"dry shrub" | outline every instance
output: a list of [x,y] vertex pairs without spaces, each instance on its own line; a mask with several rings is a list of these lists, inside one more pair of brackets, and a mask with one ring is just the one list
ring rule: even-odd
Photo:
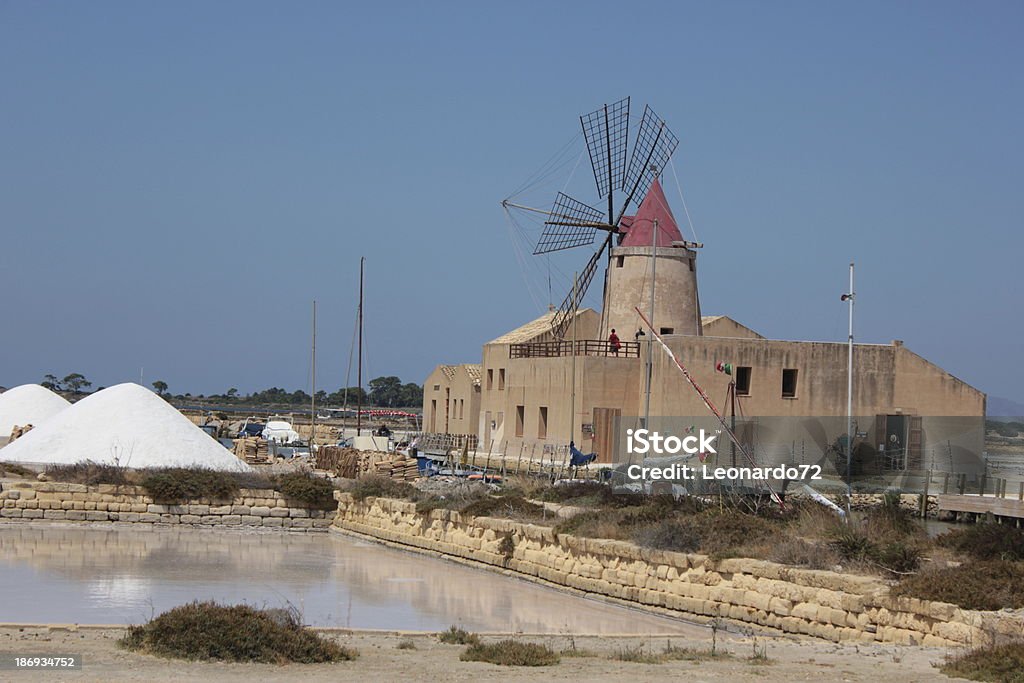
[[445,644],[469,645],[476,644],[480,642],[479,636],[453,624],[449,629],[438,634],[439,641]]
[[419,497],[420,492],[410,484],[379,474],[373,473],[358,478],[347,490],[355,500],[360,501],[370,497],[379,497],[411,500],[416,501]]
[[949,657],[941,667],[941,672],[947,675],[978,681],[988,681],[998,683],[1024,683],[1024,642],[1017,642],[995,645],[973,649],[961,654]]
[[1019,529],[1011,526],[992,523],[979,523],[964,528],[950,531],[935,539],[937,544],[942,547],[950,548],[978,560],[1024,560],[1024,529]]
[[499,517],[515,519],[542,519],[546,517],[546,511],[542,506],[527,500],[520,495],[509,495],[498,497],[487,496],[472,501],[460,509],[461,513],[473,517]]
[[312,663],[347,661],[357,658],[357,653],[304,628],[294,613],[284,610],[259,610],[246,606],[226,606],[211,602],[194,602],[168,610],[144,625],[131,627],[121,643],[126,649],[140,651],[160,656],[191,660],[214,660],[235,662],[291,663]]
[[684,523],[675,519],[668,519],[656,523],[640,526],[633,532],[632,540],[639,545],[660,550],[666,550],[680,552],[695,552],[701,545],[701,537],[691,524]]
[[98,463],[91,461],[83,461],[78,463],[65,465],[57,464],[48,465],[45,470],[45,476],[54,481],[90,485],[106,484],[119,485],[124,485],[132,483],[129,478],[127,469],[120,466]]
[[237,479],[230,473],[198,468],[161,468],[142,471],[139,483],[154,500],[169,503],[178,503],[196,499],[230,500],[236,497],[240,488]]
[[627,540],[631,538],[629,529],[620,524],[617,517],[601,511],[579,513],[554,525],[554,533],[559,534],[567,534],[580,537],[621,540]]
[[275,483],[275,488],[281,492],[286,498],[304,503],[312,508],[327,510],[335,509],[337,504],[334,498],[334,488],[330,481],[307,472],[295,472],[280,475]]
[[1024,607],[1024,563],[995,560],[967,562],[959,566],[932,570],[908,577],[892,588],[893,595],[952,603],[966,609],[985,610],[1015,609]]
[[835,552],[827,544],[812,544],[801,538],[790,537],[781,539],[770,547],[766,554],[766,559],[783,564],[798,566],[813,569],[827,569],[837,564],[839,559]]
[[559,655],[548,646],[507,639],[491,644],[477,642],[470,645],[460,657],[461,661],[481,661],[506,666],[547,666],[558,664],[560,660]]
[[36,477],[36,472],[22,465],[16,463],[0,462],[0,477],[16,476],[23,477]]

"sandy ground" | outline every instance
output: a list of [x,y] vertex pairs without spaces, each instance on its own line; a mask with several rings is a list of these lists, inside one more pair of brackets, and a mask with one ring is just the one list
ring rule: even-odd
[[[357,661],[326,665],[267,665],[182,662],[126,652],[116,645],[124,630],[120,628],[21,626],[0,626],[0,655],[80,654],[84,667],[77,671],[24,671],[0,670],[0,681],[146,681],[179,683],[185,681],[492,681],[638,681],[680,679],[698,681],[899,681],[903,683],[949,680],[934,667],[947,654],[942,650],[915,647],[842,645],[785,637],[757,638],[719,634],[717,648],[730,656],[697,662],[673,661],[660,664],[631,663],[611,659],[616,652],[641,647],[647,651],[662,652],[669,641],[668,637],[514,636],[519,639],[546,644],[560,652],[574,647],[585,656],[563,656],[558,666],[513,668],[458,660],[464,646],[441,644],[434,634],[327,630],[320,631],[361,653]],[[700,641],[671,637],[672,647],[710,648],[711,639]],[[766,648],[768,663],[751,661],[754,645]],[[411,638],[416,649],[397,649],[398,642]],[[484,640],[500,640],[500,634],[489,634]]]

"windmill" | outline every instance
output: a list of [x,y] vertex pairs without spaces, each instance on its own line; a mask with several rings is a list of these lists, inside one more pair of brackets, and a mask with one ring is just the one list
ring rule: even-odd
[[539,255],[593,244],[599,233],[607,233],[600,246],[580,272],[577,285],[564,299],[552,319],[551,325],[554,338],[562,339],[595,275],[602,256],[617,235],[621,238],[624,231],[623,219],[632,203],[638,204],[646,195],[652,183],[665,167],[678,144],[678,139],[649,106],[645,106],[631,149],[629,145],[629,123],[630,101],[628,97],[579,117],[590,159],[599,198],[606,200],[608,213],[559,191],[549,212],[504,201],[502,206],[547,213],[544,230],[532,254]]

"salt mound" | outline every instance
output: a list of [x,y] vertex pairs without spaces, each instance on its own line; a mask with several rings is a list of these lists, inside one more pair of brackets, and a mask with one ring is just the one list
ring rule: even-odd
[[51,418],[71,405],[67,400],[55,393],[37,384],[24,384],[0,394],[0,440],[9,436],[14,426],[25,426],[29,424],[38,427]]
[[4,448],[1,459],[8,462],[70,464],[87,460],[137,469],[161,467],[198,467],[227,471],[249,471],[249,467],[157,395],[137,384],[126,383],[104,389],[81,400]]

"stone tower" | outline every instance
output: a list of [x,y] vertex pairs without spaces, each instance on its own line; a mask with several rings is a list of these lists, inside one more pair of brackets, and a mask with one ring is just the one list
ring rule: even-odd
[[620,245],[611,249],[607,275],[602,326],[605,338],[613,328],[623,341],[632,341],[634,334],[644,325],[633,308],[637,307],[650,317],[652,268],[652,252],[656,260],[654,268],[655,296],[653,325],[661,334],[702,335],[700,307],[696,271],[696,249],[701,245],[684,241],[659,183],[656,179],[634,217],[623,217],[621,225],[625,235]]

